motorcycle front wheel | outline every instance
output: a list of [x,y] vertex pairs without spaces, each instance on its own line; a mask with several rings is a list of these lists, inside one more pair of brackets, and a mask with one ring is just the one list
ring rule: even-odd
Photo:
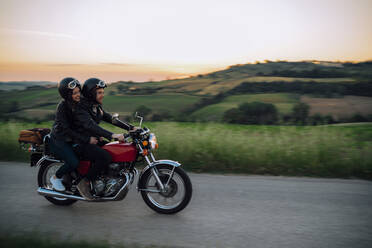
[[[53,190],[52,184],[50,181],[50,179],[62,165],[62,163],[56,162],[52,162],[46,161],[40,166],[38,174],[38,185],[43,188]],[[64,198],[54,197],[44,196],[48,201],[56,205],[65,206],[71,205],[72,204],[76,202],[78,200]]]
[[184,170],[179,167],[175,167],[165,164],[160,164],[155,166],[159,177],[164,186],[169,183],[164,191],[161,191],[159,186],[151,169],[147,170],[140,178],[139,187],[141,189],[141,196],[147,205],[156,212],[164,214],[174,214],[184,209],[190,201],[192,196],[192,185],[190,179]]

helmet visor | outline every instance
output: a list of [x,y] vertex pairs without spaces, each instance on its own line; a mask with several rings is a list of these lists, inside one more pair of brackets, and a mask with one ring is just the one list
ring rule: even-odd
[[79,81],[75,79],[74,80],[68,83],[68,88],[72,90],[73,89],[77,87],[79,85],[80,85]]

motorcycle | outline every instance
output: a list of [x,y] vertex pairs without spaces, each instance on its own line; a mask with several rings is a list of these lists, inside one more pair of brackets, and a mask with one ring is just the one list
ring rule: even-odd
[[[78,201],[98,202],[113,201],[119,201],[124,199],[134,181],[134,178],[138,175],[137,189],[146,204],[155,211],[162,214],[174,214],[184,209],[190,201],[192,196],[192,185],[190,179],[186,173],[181,167],[181,163],[170,160],[156,160],[153,151],[158,148],[158,144],[155,134],[145,127],[141,128],[143,119],[141,116],[135,116],[140,118],[140,128],[133,132],[124,135],[126,141],[122,142],[116,141],[105,144],[102,148],[112,155],[112,161],[106,170],[99,175],[98,179],[90,183],[93,199],[86,199],[79,192],[77,188],[78,183],[84,175],[86,175],[92,163],[81,158],[80,163],[77,170],[63,177],[63,183],[66,189],[64,192],[55,191],[52,187],[50,179],[64,162],[50,153],[48,148],[49,134],[44,136],[41,144],[32,144],[28,150],[31,152],[31,166],[35,166],[39,168],[38,175],[38,187],[37,192],[55,205],[70,205]],[[143,159],[147,164],[140,173],[135,167]],[[124,125],[119,119],[117,113],[113,117],[113,124]]]

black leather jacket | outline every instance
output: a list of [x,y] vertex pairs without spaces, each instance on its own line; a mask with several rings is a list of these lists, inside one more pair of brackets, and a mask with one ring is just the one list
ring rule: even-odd
[[[104,129],[98,125],[102,120],[109,123],[113,124],[112,121],[112,116],[108,113],[104,111],[101,105],[89,100],[90,99],[82,98],[80,102],[76,107],[74,112],[73,121],[73,125],[79,133],[85,136],[92,137],[104,137],[111,141],[113,133]],[[129,130],[133,128],[132,125],[125,123],[124,129]]]
[[73,143],[89,143],[90,137],[81,133],[74,129],[73,124],[73,112],[78,104],[68,102],[64,100],[61,100],[57,107],[55,121],[52,128],[51,134],[52,138],[66,142]]

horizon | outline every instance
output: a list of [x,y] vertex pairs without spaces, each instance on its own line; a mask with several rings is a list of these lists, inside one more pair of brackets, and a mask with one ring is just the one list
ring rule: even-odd
[[[265,60],[261,61],[256,61],[253,63],[249,62],[242,64],[235,64],[229,65],[223,68],[217,69],[219,70],[214,70],[203,73],[196,73],[184,76],[176,77],[168,77],[164,79],[157,80],[153,80],[153,79],[141,81],[127,80],[105,81],[109,84],[113,83],[117,83],[121,81],[125,81],[127,82],[131,81],[135,83],[158,82],[166,80],[175,80],[187,78],[195,77],[199,75],[204,75],[220,71],[222,71],[235,66],[253,65],[257,64],[274,63],[284,62],[289,63],[297,63],[304,62],[317,64],[318,63],[331,63],[338,64],[351,63],[355,64],[360,63],[365,63],[372,62],[372,60],[356,61],[340,61],[312,60],[300,60],[296,61],[278,60],[274,61],[268,60]],[[0,83],[16,83],[21,82],[19,83],[26,82],[42,82],[53,83],[58,84],[59,81],[45,80],[29,80],[25,79],[23,80],[0,80]],[[87,79],[93,76],[89,76],[85,78]],[[79,81],[83,82],[86,80],[80,80]]]
[[157,81],[208,73],[239,64],[244,64],[267,60],[274,61],[347,61],[357,62],[370,61],[372,57],[372,30],[369,25],[372,21],[372,2],[367,0],[345,0],[305,1],[284,0],[280,2],[269,0],[264,2],[256,0],[250,1],[235,0],[227,1],[183,1],[175,3],[169,0],[132,2],[126,1],[75,1],[53,2],[42,0],[29,1],[21,0],[0,2],[0,81],[57,81],[66,76],[80,78],[99,77],[108,82],[123,81]]

